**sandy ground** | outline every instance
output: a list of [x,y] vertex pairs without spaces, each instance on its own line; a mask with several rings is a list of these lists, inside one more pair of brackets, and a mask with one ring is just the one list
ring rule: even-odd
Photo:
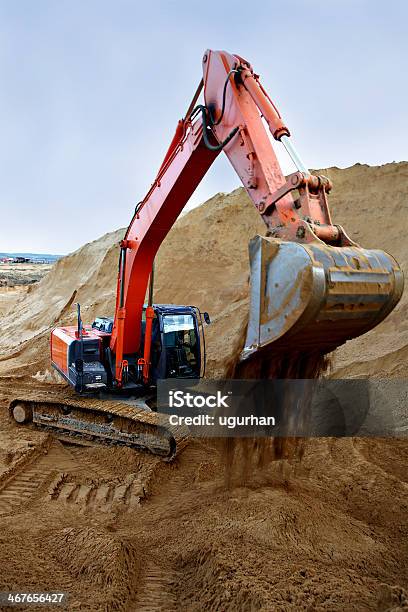
[[[126,449],[84,448],[59,443],[33,431],[23,465],[18,448],[8,462],[20,461],[11,478],[3,480],[0,496],[1,529],[0,542],[1,589],[56,589],[70,592],[69,609],[94,610],[340,610],[407,610],[407,562],[408,446],[402,441],[352,439],[311,441],[301,465],[276,462],[242,480],[238,471],[229,487],[225,487],[225,464],[217,444],[193,441],[172,465],[166,464],[155,458]],[[3,418],[2,431],[23,445],[28,433],[19,433]]]
[[[13,312],[2,317],[0,344],[0,589],[65,590],[70,593],[69,610],[253,610],[398,611],[408,609],[408,442],[401,440],[371,439],[319,439],[308,442],[302,462],[276,461],[244,474],[239,459],[227,479],[224,454],[218,442],[193,440],[171,465],[154,457],[122,448],[80,447],[63,443],[33,429],[15,426],[7,417],[6,398],[22,385],[50,388],[55,382],[48,366],[48,334],[53,324],[75,320],[74,303],[80,300],[87,322],[96,314],[112,314],[117,270],[117,242],[122,236],[122,229],[99,239],[58,262],[48,275],[18,299]],[[221,377],[238,347],[247,314],[248,279],[247,240],[265,230],[241,188],[228,195],[220,194],[180,219],[163,246],[159,255],[155,301],[195,304],[212,315],[213,323],[208,329],[209,375]],[[362,245],[389,249],[407,270],[408,258],[405,238],[408,222],[403,206],[408,196],[408,163],[372,168],[360,165],[344,170],[326,169],[336,185],[331,202],[334,216]],[[408,367],[408,337],[405,297],[395,312],[374,331],[340,349],[335,357],[335,374],[345,376],[405,377]]]
[[0,264],[0,316],[12,311],[15,305],[30,289],[31,285],[42,279],[51,269],[53,265],[45,264]]
[[10,312],[27,291],[30,285],[19,285],[14,287],[0,287],[0,316],[4,315]]
[[37,282],[49,272],[53,264],[16,263],[0,263],[0,286],[5,286],[12,287],[20,285],[28,285]]

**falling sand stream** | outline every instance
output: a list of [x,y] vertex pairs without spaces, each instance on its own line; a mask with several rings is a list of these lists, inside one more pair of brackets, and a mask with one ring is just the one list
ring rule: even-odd
[[[260,470],[265,467],[271,462],[284,459],[291,461],[300,462],[305,451],[307,439],[300,437],[275,437],[271,435],[261,437],[225,438],[222,443],[225,466],[225,481],[227,486],[239,482],[243,484],[249,481],[254,470]],[[231,364],[229,371],[230,378],[241,380],[293,380],[318,379],[330,368],[330,357],[318,351],[301,352],[296,351],[281,353],[261,353],[250,359],[240,363],[238,355],[235,363]],[[281,405],[280,419],[297,427],[308,424],[311,397],[304,397],[302,402],[295,402],[291,394],[293,387],[289,384],[280,386],[284,391],[284,396]],[[271,397],[271,405],[267,409],[274,410],[273,400]]]

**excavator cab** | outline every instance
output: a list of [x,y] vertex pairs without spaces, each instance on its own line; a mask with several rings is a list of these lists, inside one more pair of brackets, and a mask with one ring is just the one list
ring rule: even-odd
[[[205,365],[204,332],[201,313],[197,308],[189,306],[161,305],[153,305],[154,315],[152,326],[151,353],[151,378],[154,384],[158,379],[173,378],[200,378]],[[142,333],[143,343],[144,345],[145,321],[144,319]]]

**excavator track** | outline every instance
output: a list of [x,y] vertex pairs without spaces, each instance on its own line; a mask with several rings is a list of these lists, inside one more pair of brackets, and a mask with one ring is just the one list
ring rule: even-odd
[[96,443],[122,445],[159,455],[166,461],[170,461],[187,445],[189,433],[187,428],[179,426],[172,426],[167,415],[147,410],[124,402],[72,396],[66,393],[35,391],[23,391],[11,399],[9,406],[10,415],[19,425],[33,424],[65,440],[88,444]]

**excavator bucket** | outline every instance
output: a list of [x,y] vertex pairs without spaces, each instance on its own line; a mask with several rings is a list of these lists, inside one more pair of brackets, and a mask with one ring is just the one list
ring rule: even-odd
[[367,250],[357,246],[341,247],[329,246],[320,241],[304,244],[257,236],[249,244],[251,275],[250,312],[245,347],[241,355],[241,361],[251,357],[256,351],[270,349],[278,351],[299,351],[318,350],[324,353],[330,352],[343,343],[368,331],[382,321],[398,302],[402,294],[404,282],[402,272],[396,261],[388,254],[380,250]]

